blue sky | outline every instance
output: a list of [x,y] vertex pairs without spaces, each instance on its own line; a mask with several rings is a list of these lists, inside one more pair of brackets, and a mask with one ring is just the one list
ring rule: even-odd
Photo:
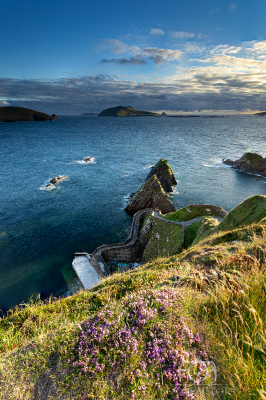
[[153,111],[165,111],[169,113],[248,113],[266,109],[265,85],[266,79],[266,30],[265,26],[266,0],[240,1],[196,0],[167,0],[163,2],[156,0],[112,1],[70,0],[8,0],[0,0],[0,105],[11,105],[27,107],[50,113],[65,114],[79,114],[85,112],[99,112],[105,108],[120,105],[130,105],[134,108]]

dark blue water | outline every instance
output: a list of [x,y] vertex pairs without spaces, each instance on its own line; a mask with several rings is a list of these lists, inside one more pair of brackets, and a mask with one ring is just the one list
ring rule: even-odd
[[[19,123],[0,124],[0,292],[0,308],[4,311],[11,307],[39,294],[43,297],[68,295],[80,287],[72,270],[71,263],[75,252],[84,250],[91,252],[98,246],[104,243],[118,242],[125,239],[131,219],[123,210],[126,203],[125,197],[139,187],[149,171],[148,167],[163,157],[169,161],[179,181],[175,193],[171,196],[176,209],[191,203],[211,203],[229,210],[247,197],[256,194],[266,194],[266,178],[253,176],[224,167],[221,163],[222,158],[238,158],[247,150],[257,152],[266,157],[266,118],[248,117],[208,118],[132,118],[63,117],[53,122]],[[68,175],[68,179],[52,190],[42,190],[49,179],[59,175]],[[85,156],[94,156],[94,163],[85,164],[81,162]]]

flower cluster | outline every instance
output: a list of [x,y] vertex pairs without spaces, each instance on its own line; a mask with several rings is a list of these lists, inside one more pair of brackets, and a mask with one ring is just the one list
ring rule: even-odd
[[120,381],[124,383],[130,398],[148,398],[151,393],[157,393],[158,398],[181,399],[194,399],[193,395],[188,388],[192,385],[198,385],[206,380],[209,375],[207,357],[198,334],[194,334],[188,327],[185,319],[180,316],[178,311],[182,305],[182,295],[177,291],[170,288],[158,290],[146,290],[137,295],[132,295],[111,307],[104,307],[99,313],[84,324],[82,330],[69,349],[69,354],[67,374],[82,379],[87,383],[101,377],[116,373],[124,376]]

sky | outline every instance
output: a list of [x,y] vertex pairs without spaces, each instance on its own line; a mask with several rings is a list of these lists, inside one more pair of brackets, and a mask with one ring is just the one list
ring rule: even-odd
[[88,112],[97,113],[106,108],[122,105],[141,110],[165,112],[169,114],[203,113],[216,114],[252,113],[266,110],[266,0],[221,1],[215,0],[135,0],[131,1],[109,0],[0,0],[0,106],[19,106],[59,115],[77,115]]

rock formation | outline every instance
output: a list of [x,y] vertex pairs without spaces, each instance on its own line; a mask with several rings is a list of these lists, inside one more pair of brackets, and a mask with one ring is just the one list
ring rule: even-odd
[[168,195],[164,190],[156,175],[152,175],[149,179],[145,181],[139,190],[134,195],[125,209],[128,213],[133,214],[142,209],[151,208],[156,208],[160,210],[163,214],[175,211],[175,209]]
[[90,160],[94,157],[85,157],[84,160],[86,162],[92,161]]
[[154,116],[159,117],[157,116],[162,116],[162,114],[145,111],[142,111],[136,110],[129,106],[127,107],[121,106],[117,106],[119,107],[114,107],[103,110],[98,116],[107,116],[122,117],[126,117],[145,116]]
[[156,175],[164,190],[168,192],[172,192],[172,186],[176,185],[177,183],[173,172],[171,167],[169,165],[166,160],[162,158],[155,166],[153,166],[151,170],[146,179],[147,181],[151,176]]
[[62,180],[66,179],[67,177],[67,175],[62,175],[64,176],[60,176],[52,178],[49,183],[48,183],[46,187],[50,187],[57,184]]
[[231,166],[236,169],[240,170],[244,172],[247,172],[264,176],[266,176],[266,159],[259,155],[255,153],[245,153],[239,160],[233,161],[229,159],[225,160],[223,160],[224,163]]

